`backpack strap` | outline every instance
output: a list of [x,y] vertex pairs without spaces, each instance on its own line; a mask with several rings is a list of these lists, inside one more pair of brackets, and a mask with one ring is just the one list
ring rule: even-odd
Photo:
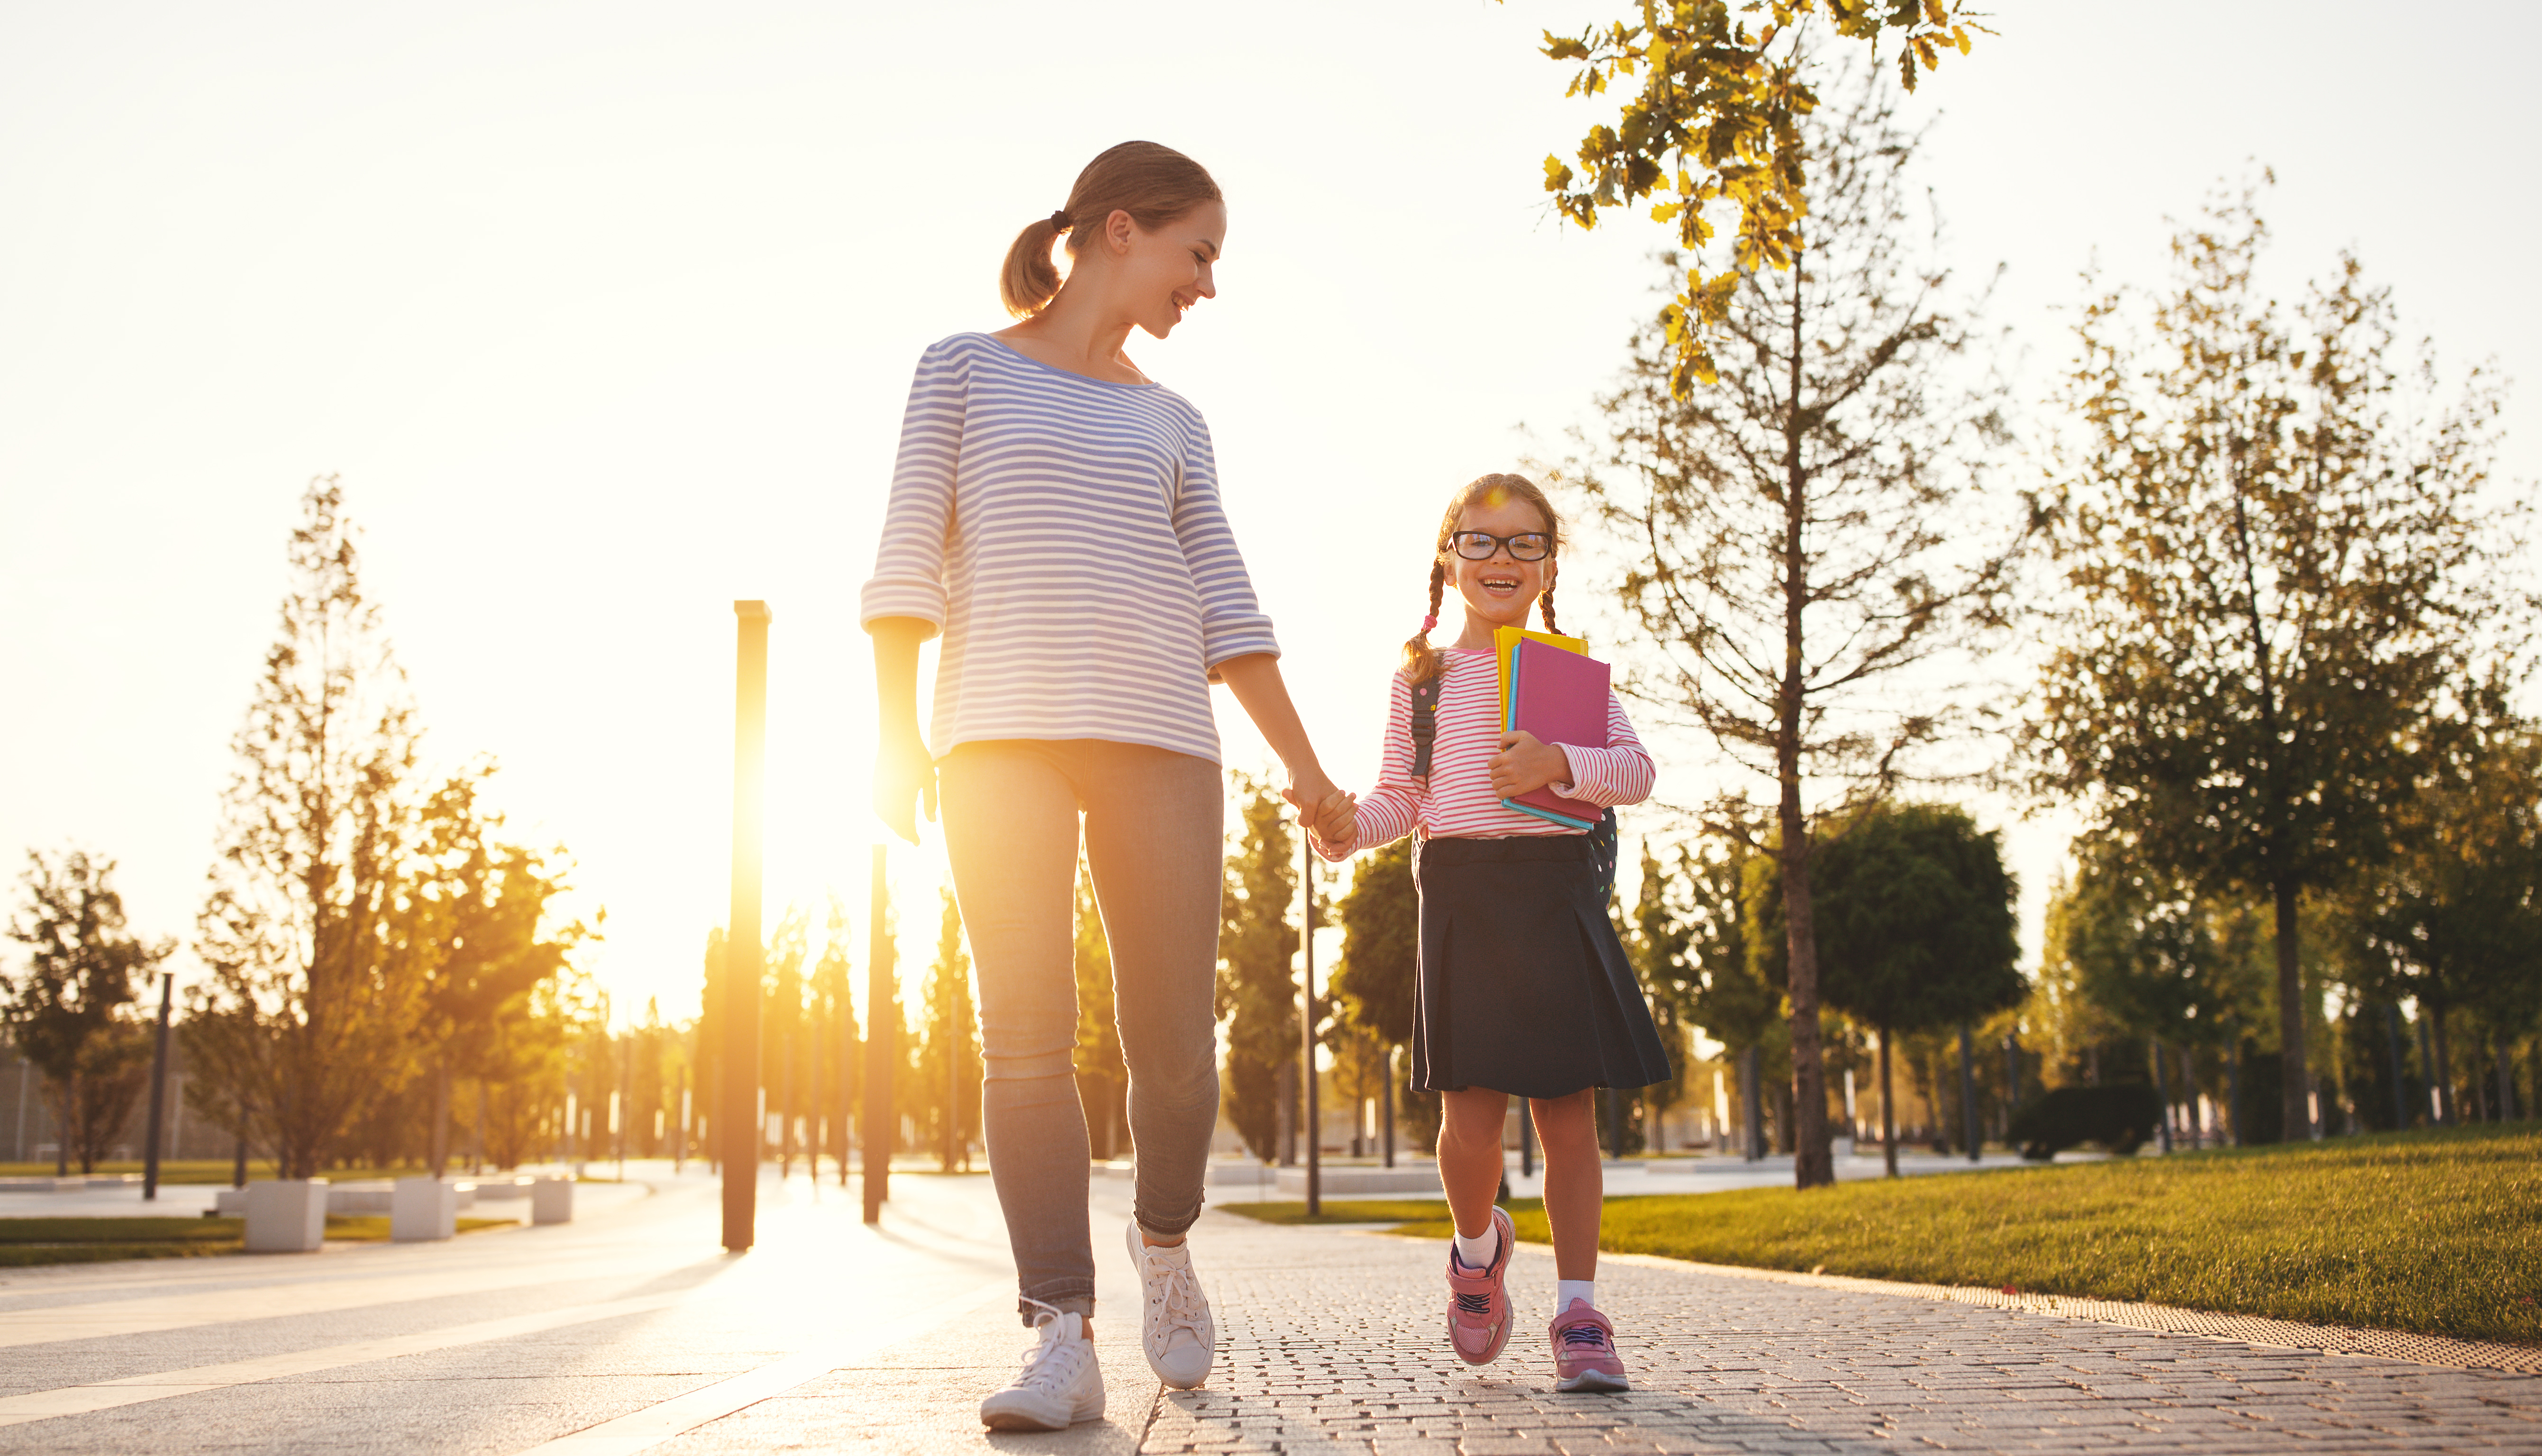
[[1410,774],[1416,778],[1426,778],[1431,772],[1433,750],[1437,727],[1437,711],[1441,686],[1446,671],[1442,663],[1439,671],[1411,688],[1410,733],[1414,747],[1414,759]]

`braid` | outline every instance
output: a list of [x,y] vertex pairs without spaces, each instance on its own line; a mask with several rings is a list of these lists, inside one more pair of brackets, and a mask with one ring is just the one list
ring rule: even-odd
[[1537,605],[1547,631],[1558,634],[1560,630],[1556,622],[1554,601],[1554,586],[1549,581],[1538,597]]
[[[1428,639],[1429,626],[1425,623],[1424,628],[1404,643],[1403,670],[1408,679],[1415,684],[1425,682],[1438,675],[1439,667],[1437,656]],[[1447,573],[1444,556],[1435,557],[1429,581],[1428,618],[1435,620],[1440,607]]]

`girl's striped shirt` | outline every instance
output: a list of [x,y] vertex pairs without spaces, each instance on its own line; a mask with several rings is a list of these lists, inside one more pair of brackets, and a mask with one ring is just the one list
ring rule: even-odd
[[[1488,649],[1447,648],[1438,653],[1446,676],[1440,693],[1430,774],[1426,782],[1412,777],[1411,685],[1399,671],[1393,676],[1380,779],[1358,802],[1356,837],[1343,844],[1315,843],[1324,858],[1339,860],[1360,849],[1384,844],[1416,831],[1429,837],[1496,838],[1584,833],[1503,806],[1490,784],[1488,762],[1498,754],[1501,729],[1499,683],[1494,653]],[[1610,808],[1642,802],[1654,788],[1656,767],[1609,688],[1607,747],[1559,745],[1571,769],[1571,782],[1551,785],[1560,795]]]
[[1149,745],[1217,762],[1220,748],[1208,691],[1209,672],[1232,657],[1279,651],[1223,511],[1210,434],[1198,409],[1163,386],[1107,383],[1040,363],[980,332],[941,339],[923,353],[912,385],[873,575],[862,588],[860,621],[914,617],[942,632],[930,744],[938,757],[971,740],[1086,738]]

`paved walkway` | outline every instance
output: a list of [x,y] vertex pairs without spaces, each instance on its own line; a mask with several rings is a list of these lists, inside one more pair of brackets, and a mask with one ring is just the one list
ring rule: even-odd
[[1203,1391],[1161,1394],[1137,1353],[1126,1261],[1114,1251],[1127,1187],[1098,1179],[1095,1198],[1108,1418],[1062,1434],[986,1436],[973,1412],[1020,1350],[1002,1228],[985,1178],[899,1177],[883,1228],[862,1229],[841,1189],[769,1188],[760,1249],[740,1260],[715,1251],[712,1187],[694,1180],[565,1227],[476,1234],[447,1245],[342,1249],[312,1257],[208,1260],[0,1272],[0,1452],[214,1451],[512,1453],[753,1452],[1314,1453],[1325,1456],[1498,1456],[1502,1453],[1979,1450],[2542,1450],[2542,1376],[2312,1352],[1848,1289],[1614,1262],[1600,1282],[1639,1387],[1623,1397],[1555,1397],[1540,1333],[1552,1285],[1549,1256],[1523,1250],[1514,1276],[1523,1329],[1500,1364],[1470,1372],[1446,1355],[1437,1248],[1355,1231],[1273,1228],[1219,1211],[1206,1216],[1195,1245],[1222,1326],[1222,1361]]

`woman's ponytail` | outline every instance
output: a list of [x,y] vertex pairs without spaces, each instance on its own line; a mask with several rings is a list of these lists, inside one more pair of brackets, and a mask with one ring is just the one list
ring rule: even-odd
[[1051,254],[1061,232],[1052,218],[1042,218],[1027,225],[1011,244],[1001,272],[1000,289],[1003,303],[1009,316],[1023,319],[1040,311],[1056,294],[1063,280]]
[[1049,305],[1064,282],[1052,255],[1054,244],[1067,233],[1072,253],[1089,231],[1101,232],[1114,212],[1126,212],[1140,228],[1153,230],[1181,217],[1205,202],[1224,201],[1218,185],[1205,169],[1184,154],[1153,142],[1135,141],[1119,144],[1098,155],[1079,176],[1063,208],[1023,228],[1010,247],[1000,275],[1002,303],[1012,317],[1029,318]]

